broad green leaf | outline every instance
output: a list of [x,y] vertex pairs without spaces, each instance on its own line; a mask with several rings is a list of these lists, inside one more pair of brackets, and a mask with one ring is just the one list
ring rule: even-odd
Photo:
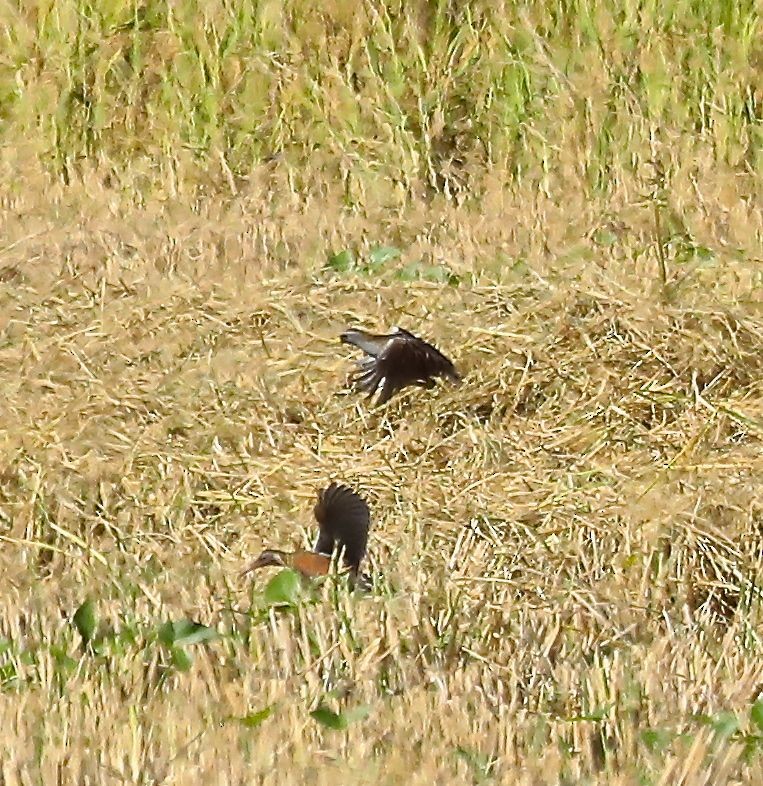
[[594,242],[601,246],[611,246],[617,242],[617,235],[610,230],[606,229],[598,229],[594,235]]
[[369,266],[373,271],[377,270],[383,266],[388,262],[399,257],[401,253],[399,249],[389,246],[378,246],[371,249],[369,253]]
[[722,712],[714,716],[712,722],[712,727],[716,734],[722,737],[728,737],[735,733],[739,727],[739,722],[736,716],[733,712]]
[[405,281],[413,281],[417,280],[421,277],[422,263],[419,261],[415,261],[409,263],[396,271],[395,276],[399,279]]
[[355,258],[353,253],[348,249],[344,250],[332,255],[328,258],[327,265],[330,268],[338,272],[347,272],[353,268],[355,263]]
[[97,623],[95,605],[93,601],[88,599],[77,609],[73,616],[72,620],[75,627],[82,638],[85,644],[89,643],[95,634],[97,627]]
[[266,586],[263,595],[265,600],[268,605],[292,605],[297,601],[301,593],[301,581],[298,573],[290,569],[285,569],[272,578]]
[[335,730],[346,730],[349,724],[346,716],[342,713],[336,713],[324,706],[321,706],[310,712],[311,717],[320,724],[328,728]]
[[349,725],[366,719],[370,715],[372,708],[368,705],[360,705],[350,709],[343,713]]
[[371,712],[371,707],[367,705],[360,705],[344,712],[336,713],[324,705],[320,706],[310,713],[310,714],[317,722],[326,727],[336,730],[346,730],[351,724],[359,722],[368,717]]
[[711,268],[716,267],[718,262],[716,254],[709,248],[702,246],[697,246],[694,250],[694,257],[699,268]]
[[750,710],[750,718],[759,731],[763,732],[763,699],[758,699],[752,706]]
[[177,646],[173,646],[171,650],[171,657],[173,665],[180,671],[186,672],[191,668],[193,660],[191,655],[184,648]]
[[451,274],[448,269],[441,265],[431,265],[425,267],[423,273],[423,277],[425,280],[439,283],[449,283]]
[[219,637],[218,632],[214,629],[199,623],[189,622],[185,622],[181,624],[181,630],[176,633],[175,644],[179,646],[187,646],[213,640]]
[[174,625],[170,620],[160,626],[158,630],[158,638],[160,642],[168,646],[173,646],[175,639],[175,629]]
[[271,716],[276,705],[271,705],[261,710],[253,713],[251,713],[238,719],[242,725],[248,728],[255,728],[262,724],[265,720]]
[[168,646],[187,646],[215,639],[219,635],[216,630],[195,622],[188,620],[179,620],[177,621],[169,621],[165,623],[159,628],[158,635],[160,641]]

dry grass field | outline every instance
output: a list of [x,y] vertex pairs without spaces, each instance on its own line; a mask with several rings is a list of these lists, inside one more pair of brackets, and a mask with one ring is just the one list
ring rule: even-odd
[[[686,786],[763,783],[763,187],[763,33],[756,2],[400,2],[53,1],[0,2],[0,784],[560,784]],[[311,544],[314,493],[332,478],[360,488],[372,506],[369,594],[351,594],[340,577],[301,590],[289,573],[236,574],[261,547]],[[349,324],[382,331],[398,323],[441,346],[465,376],[461,385],[407,390],[379,409],[348,388],[356,353],[337,339]]]

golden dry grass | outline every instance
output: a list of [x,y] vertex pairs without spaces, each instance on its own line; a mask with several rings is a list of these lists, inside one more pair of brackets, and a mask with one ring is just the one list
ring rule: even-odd
[[[333,273],[311,249],[373,234],[375,217],[355,218],[328,204],[264,218],[242,208],[235,216],[208,201],[195,216],[178,206],[108,215],[108,193],[77,193],[68,224],[41,233],[31,197],[7,222],[2,311],[3,635],[8,638],[0,716],[11,755],[2,759],[6,783],[197,782],[460,782],[494,776],[502,782],[690,783],[757,782],[761,759],[743,760],[743,738],[721,739],[694,716],[737,712],[743,729],[760,686],[761,448],[761,322],[756,263],[739,260],[688,270],[664,298],[655,284],[655,255],[632,253],[642,239],[632,224],[611,249],[586,240],[595,219],[583,211],[569,221],[551,203],[530,213],[518,204],[478,216],[438,205],[437,228],[420,242],[464,277],[458,286]],[[328,593],[288,614],[246,615],[251,593],[235,572],[263,544],[307,543],[313,494],[332,476],[360,486],[374,505],[371,563],[378,587],[370,598]],[[345,386],[351,356],[336,336],[348,322],[380,329],[399,321],[448,349],[467,377],[461,388],[406,392],[381,411],[371,409]],[[167,652],[149,638],[158,623],[185,616],[216,627],[225,637],[197,648],[190,672],[167,672]],[[137,637],[97,656],[81,656],[69,617],[87,595],[95,599],[103,622]],[[370,715],[342,732],[323,729],[307,714],[324,699],[335,708],[370,706]],[[523,234],[537,245],[520,266],[479,271],[479,260],[517,255],[514,237]],[[405,229],[432,226],[434,209],[412,204]],[[569,257],[539,250],[574,232],[578,251]],[[271,705],[274,713],[254,730],[234,720]],[[72,188],[47,192],[61,206]]]
[[[712,17],[684,2],[669,23],[655,10],[628,4],[619,21],[585,3],[525,10],[506,33],[487,4],[451,31],[441,4],[429,39],[426,3],[399,17],[334,1],[323,15],[295,4],[290,17],[258,4],[259,51],[250,53],[249,4],[211,3],[202,29],[184,3],[165,26],[154,3],[129,27],[133,7],[104,3],[103,18],[73,3],[0,17],[7,47],[0,70],[7,111],[0,161],[0,690],[1,784],[483,783],[690,786],[763,782],[763,729],[760,578],[763,565],[763,330],[757,15],[716,2]],[[236,572],[263,545],[309,544],[314,493],[332,477],[356,485],[372,503],[371,595],[355,597],[333,580],[285,610],[268,607],[261,593],[270,576],[240,581]],[[381,330],[398,323],[439,344],[466,376],[462,386],[407,391],[379,410],[346,388],[354,354],[337,341],[348,323]],[[173,650],[157,638],[161,624],[186,618],[217,629],[217,640]],[[100,641],[84,649],[71,617],[88,597],[96,609]],[[212,48],[227,18],[241,26],[217,69]],[[330,729],[309,713],[322,706],[346,713],[347,729]],[[395,245],[402,254],[369,274],[371,248]],[[343,272],[325,265],[332,253],[351,248],[359,264]],[[372,53],[389,45],[389,73],[373,73]],[[206,67],[184,71],[181,44]],[[63,33],[81,18],[77,47]],[[189,95],[219,108],[206,116]]]

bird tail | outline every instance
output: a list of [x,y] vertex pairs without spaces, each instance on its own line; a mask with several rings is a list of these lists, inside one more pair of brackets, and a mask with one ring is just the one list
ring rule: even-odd
[[343,550],[345,564],[356,574],[359,570],[360,564],[366,553],[370,523],[370,511],[367,503],[361,496],[347,486],[332,482],[327,488],[320,492],[314,513],[319,525],[319,536],[314,548],[317,553],[331,554],[335,548]]

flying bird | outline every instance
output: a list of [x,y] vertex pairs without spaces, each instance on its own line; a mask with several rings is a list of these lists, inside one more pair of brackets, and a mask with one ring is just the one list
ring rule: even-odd
[[[307,579],[329,574],[332,554],[335,549],[342,551],[345,565],[349,570],[352,586],[358,581],[360,565],[366,553],[370,520],[370,511],[367,503],[360,495],[346,485],[333,482],[319,493],[313,513],[320,529],[313,551],[302,550],[287,552],[275,549],[266,549],[241,572],[241,576],[267,566],[291,567]],[[361,585],[368,587],[368,578],[360,576]]]
[[387,335],[378,335],[357,329],[351,329],[341,334],[341,341],[355,346],[365,352],[365,357],[358,361],[359,369],[354,378],[354,383],[371,397],[379,390],[378,405],[383,404],[404,387],[415,384],[428,388],[434,387],[434,378],[441,376],[457,383],[461,378],[451,361],[435,347],[406,330],[396,327],[392,333]]

